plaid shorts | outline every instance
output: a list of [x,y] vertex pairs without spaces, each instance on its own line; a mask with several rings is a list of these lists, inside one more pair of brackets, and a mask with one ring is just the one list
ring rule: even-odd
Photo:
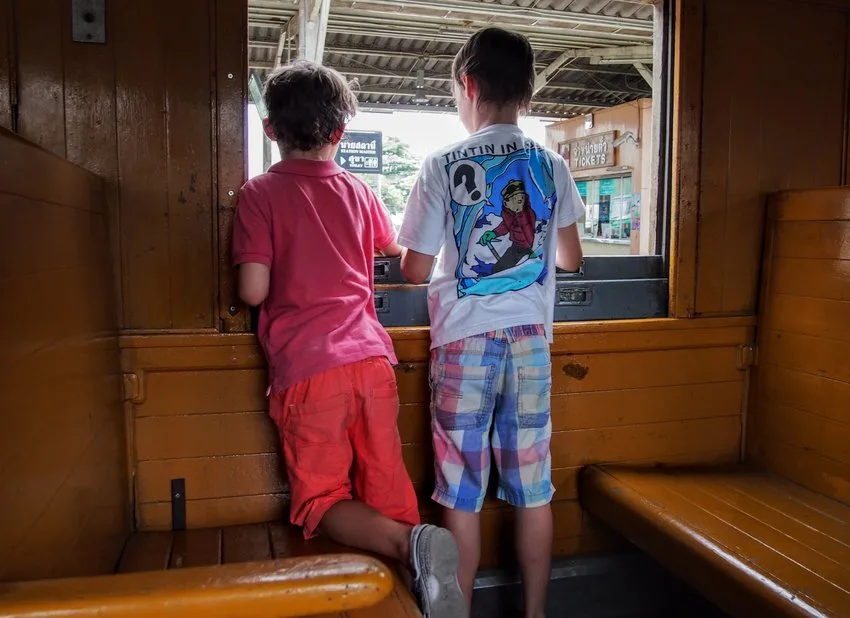
[[492,456],[499,472],[498,498],[516,507],[531,508],[548,504],[555,493],[551,478],[551,418],[550,414],[551,362],[549,345],[542,326],[533,325],[508,328],[466,338],[432,350],[430,367],[432,432],[435,454],[436,484],[433,499],[443,506],[457,510],[479,512],[486,494]]

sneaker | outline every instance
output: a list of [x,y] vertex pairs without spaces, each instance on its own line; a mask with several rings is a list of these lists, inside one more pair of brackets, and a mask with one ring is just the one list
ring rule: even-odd
[[414,528],[411,534],[411,564],[414,575],[413,588],[424,618],[468,618],[468,606],[458,583],[457,572],[459,562],[457,545],[451,533],[446,529],[430,525],[419,525]]

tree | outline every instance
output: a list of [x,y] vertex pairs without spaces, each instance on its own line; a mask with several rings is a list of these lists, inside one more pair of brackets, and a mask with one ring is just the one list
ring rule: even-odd
[[[410,193],[423,160],[412,152],[409,145],[395,137],[387,136],[383,140],[383,173],[380,180],[380,194],[391,214],[399,215],[403,213]],[[378,192],[378,176],[370,174],[360,176],[368,185]]]

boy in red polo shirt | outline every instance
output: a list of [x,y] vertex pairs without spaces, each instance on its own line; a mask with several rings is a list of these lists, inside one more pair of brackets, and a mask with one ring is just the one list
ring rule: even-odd
[[389,336],[377,320],[373,295],[373,257],[376,251],[388,256],[401,253],[387,212],[368,186],[336,165],[333,160],[346,124],[356,111],[356,99],[340,73],[313,63],[299,62],[276,71],[266,83],[264,97],[269,116],[265,123],[267,135],[278,143],[283,160],[247,183],[240,192],[233,237],[233,261],[239,268],[239,295],[247,304],[261,307],[258,335],[269,365],[271,416],[278,428],[291,487],[291,521],[302,527],[306,539],[319,533],[343,544],[384,555],[410,566],[419,603],[426,617],[453,618],[469,615],[457,582],[458,549],[450,531],[420,523],[416,498],[402,459],[397,423],[398,397],[393,365],[397,362]]

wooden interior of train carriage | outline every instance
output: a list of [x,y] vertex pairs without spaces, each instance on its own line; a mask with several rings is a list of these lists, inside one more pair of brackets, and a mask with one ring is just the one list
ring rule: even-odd
[[[265,415],[263,357],[235,299],[226,250],[235,194],[245,174],[246,1],[190,0],[178,3],[109,3],[106,44],[77,46],[70,38],[70,1],[0,1],[0,211],[0,275],[7,289],[0,326],[0,581],[9,582],[170,568],[322,553],[338,548],[306,545],[281,524],[287,509],[275,437]],[[745,615],[748,586],[735,587],[732,602],[718,591],[716,574],[693,566],[712,562],[658,527],[640,528],[634,507],[610,496],[646,494],[675,517],[676,509],[726,514],[752,538],[759,503],[764,519],[778,510],[798,517],[812,533],[811,540],[769,518],[760,525],[778,531],[773,542],[792,537],[810,545],[804,564],[816,596],[825,585],[837,608],[848,585],[846,567],[833,566],[847,555],[846,504],[850,504],[848,316],[850,240],[846,195],[816,193],[779,198],[771,225],[764,227],[767,196],[777,191],[847,185],[850,61],[850,7],[838,0],[678,0],[673,99],[673,172],[670,311],[667,319],[559,324],[553,347],[553,452],[556,530],[553,555],[606,577],[603,559],[631,549],[625,536],[734,615]],[[588,511],[579,503],[579,470],[591,464],[736,464],[744,459],[790,480],[771,480],[772,501],[759,493],[732,504],[745,510],[737,516],[716,491],[702,504],[677,482],[671,507],[664,479],[600,467],[581,480]],[[430,476],[426,373],[428,334],[425,329],[394,329],[405,461],[419,490],[426,518],[436,516],[427,499]],[[490,500],[484,509],[483,567],[508,565],[510,512]],[[172,482],[183,478],[187,532],[172,532]],[[780,574],[789,590],[809,579],[781,567]],[[3,606],[18,588],[0,586],[0,615],[11,615]],[[410,603],[397,589],[382,603]],[[707,534],[717,524],[713,519],[693,524]],[[735,475],[736,488],[760,483]],[[817,493],[785,491],[791,482]],[[409,605],[391,615],[414,615]]]

